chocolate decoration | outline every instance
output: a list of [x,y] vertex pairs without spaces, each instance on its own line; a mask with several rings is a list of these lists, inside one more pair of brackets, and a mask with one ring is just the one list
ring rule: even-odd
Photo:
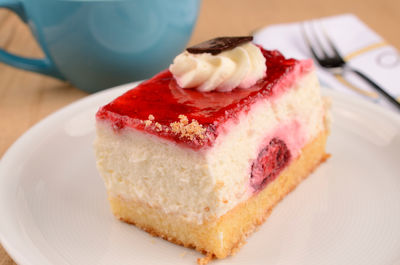
[[195,54],[206,53],[210,53],[214,55],[218,54],[224,51],[232,49],[244,43],[249,42],[253,40],[253,36],[242,36],[238,37],[220,37],[209,40],[196,45],[190,47],[186,49],[189,52]]

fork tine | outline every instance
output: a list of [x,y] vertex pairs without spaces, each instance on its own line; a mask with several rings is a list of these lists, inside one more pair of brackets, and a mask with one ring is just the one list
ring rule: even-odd
[[344,60],[343,58],[339,52],[336,47],[333,43],[331,39],[327,33],[325,28],[321,23],[321,26],[320,26],[322,30],[323,34],[327,41],[332,51],[334,52],[335,56],[341,59],[344,64]]
[[310,28],[312,29],[311,31],[315,39],[317,45],[323,54],[325,58],[328,58],[329,56],[326,51],[325,52],[324,46],[321,41],[317,33],[317,30],[315,25],[315,21],[311,21],[313,22],[310,22],[311,26]]
[[303,34],[303,39],[305,40],[307,45],[311,52],[314,58],[319,62],[321,61],[321,59],[317,54],[313,47],[309,38],[305,30],[305,22],[304,22],[300,25],[302,36]]

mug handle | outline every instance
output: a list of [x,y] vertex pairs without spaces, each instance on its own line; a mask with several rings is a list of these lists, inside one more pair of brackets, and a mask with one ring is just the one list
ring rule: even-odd
[[[47,57],[40,59],[29,58],[16,55],[8,52],[1,48],[0,49],[0,62],[10,65],[17,68],[38,73],[46,75],[60,79],[65,81],[65,79],[57,69],[52,61]],[[22,4],[16,0],[0,0],[0,8],[5,8],[10,10],[17,14],[21,19],[22,21],[27,22],[27,18]]]

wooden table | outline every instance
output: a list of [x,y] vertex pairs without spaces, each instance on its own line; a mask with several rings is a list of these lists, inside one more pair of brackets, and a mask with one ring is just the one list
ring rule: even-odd
[[[400,1],[396,0],[341,0],[331,1],[309,0],[304,1],[292,0],[204,0],[202,6],[198,21],[189,45],[217,36],[226,35],[245,35],[258,28],[271,24],[296,21],[325,16],[346,13],[354,13],[395,47],[400,48],[400,36],[399,32],[400,20]],[[56,110],[76,100],[88,95],[66,83],[44,76],[15,69],[0,63],[0,158],[12,144],[21,135],[34,124]],[[27,27],[13,14],[5,10],[0,10],[0,47],[4,47],[8,50],[22,55],[38,57],[42,56],[40,49],[33,39]],[[15,264],[0,245],[0,265],[8,265]]]

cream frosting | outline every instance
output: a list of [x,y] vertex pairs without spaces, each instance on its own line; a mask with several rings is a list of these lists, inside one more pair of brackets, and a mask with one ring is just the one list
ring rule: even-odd
[[260,49],[250,42],[215,55],[209,53],[193,54],[186,51],[180,54],[174,59],[173,63],[169,68],[177,82],[183,88],[195,88],[199,91],[203,92],[207,92],[215,90],[221,92],[226,92],[231,91],[237,87],[242,89],[246,89],[254,85],[260,79],[266,76],[266,69],[265,58]]

